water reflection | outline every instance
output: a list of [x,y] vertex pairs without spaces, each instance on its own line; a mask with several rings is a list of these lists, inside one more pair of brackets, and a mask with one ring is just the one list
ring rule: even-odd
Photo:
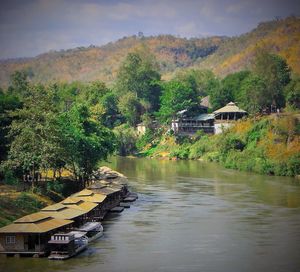
[[197,161],[163,161],[143,159],[112,158],[110,166],[130,177],[130,186],[139,193],[139,200],[119,215],[111,215],[104,223],[105,234],[102,239],[91,245],[89,249],[78,257],[64,262],[51,262],[46,259],[37,259],[25,258],[19,259],[9,258],[0,260],[0,271],[71,271],[298,271],[300,263],[300,187],[292,178],[270,177],[238,172],[221,168],[215,164],[208,164]]

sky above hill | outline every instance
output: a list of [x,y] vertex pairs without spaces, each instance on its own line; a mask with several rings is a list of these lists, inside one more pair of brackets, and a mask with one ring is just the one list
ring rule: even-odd
[[0,17],[0,58],[28,57],[52,50],[66,49],[81,46],[102,45],[126,36],[134,35],[141,31],[146,36],[162,34],[170,34],[182,37],[199,37],[215,35],[223,35],[230,36],[242,34],[254,28],[259,22],[271,20],[277,17],[285,17],[291,15],[300,16],[300,7],[299,0],[126,0],[28,0],[1,0]]

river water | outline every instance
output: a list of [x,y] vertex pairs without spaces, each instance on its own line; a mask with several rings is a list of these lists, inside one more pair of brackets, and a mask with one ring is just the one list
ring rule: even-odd
[[291,178],[264,176],[224,169],[216,164],[210,164],[198,161],[172,161],[120,158],[113,158],[107,165],[128,176],[131,188],[139,194],[139,199],[121,214],[110,215],[103,224],[105,232],[101,239],[90,245],[89,249],[77,257],[66,261],[50,261],[45,258],[36,259],[30,258],[0,258],[0,271],[83,271],[92,272],[119,271],[143,272],[150,271],[205,271],[239,272],[250,271],[280,271],[285,272],[300,271],[300,187],[296,180]]

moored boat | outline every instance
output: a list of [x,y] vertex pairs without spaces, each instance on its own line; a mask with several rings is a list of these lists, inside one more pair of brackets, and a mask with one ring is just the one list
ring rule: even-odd
[[55,260],[64,260],[72,257],[78,254],[87,248],[88,244],[88,239],[85,232],[77,231],[71,231],[71,232],[64,234],[55,234],[51,236],[51,240],[47,243],[51,246],[51,252],[49,256],[48,255],[48,259]]
[[103,228],[100,222],[87,222],[87,223],[77,229],[77,230],[81,232],[86,233],[85,235],[88,237],[88,241],[89,243],[103,236]]

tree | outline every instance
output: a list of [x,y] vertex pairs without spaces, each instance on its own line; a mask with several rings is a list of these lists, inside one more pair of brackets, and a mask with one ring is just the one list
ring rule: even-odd
[[177,73],[175,77],[177,80],[186,84],[191,88],[196,91],[197,95],[200,97],[204,97],[208,95],[214,87],[215,88],[218,84],[218,80],[211,70],[203,70],[189,69],[187,70],[183,70]]
[[141,121],[140,116],[145,112],[145,108],[141,102],[133,93],[129,92],[119,98],[118,107],[119,110],[126,120],[131,126],[135,126],[137,124]]
[[265,91],[267,87],[267,84],[264,79],[254,74],[249,76],[243,81],[241,88],[241,91],[240,95],[238,99],[241,105],[241,107],[250,113],[255,113],[259,112],[263,109],[267,108],[272,102],[272,96],[265,95]]
[[97,104],[103,96],[109,92],[109,90],[106,86],[104,82],[98,81],[94,81],[85,88],[84,87],[83,98],[83,102],[87,102],[88,104],[93,105]]
[[96,168],[99,161],[107,158],[107,156],[113,152],[115,148],[115,138],[113,133],[108,129],[104,127],[96,121],[92,119],[87,106],[83,104],[74,104],[70,111],[62,113],[59,118],[62,135],[63,150],[61,155],[66,164],[66,166],[84,186],[89,179],[93,171]]
[[32,185],[33,187],[36,180],[36,174],[39,170],[54,167],[60,155],[61,147],[59,143],[61,135],[55,119],[56,114],[56,110],[54,106],[52,93],[47,91],[43,86],[33,86],[28,89],[28,96],[23,99],[23,108],[13,110],[9,116],[14,119],[9,127],[9,132],[8,134],[11,139],[10,147],[7,160],[3,163],[4,167],[14,170],[20,169],[25,174],[30,174],[33,179]]
[[102,124],[107,127],[112,128],[117,124],[121,122],[122,120],[119,113],[118,108],[118,100],[116,95],[112,92],[108,92],[100,99],[100,103],[102,106],[105,112],[102,117]]
[[137,151],[136,145],[137,137],[138,139],[137,134],[134,128],[128,126],[128,124],[123,124],[114,128],[114,132],[116,136],[117,140],[117,154],[124,156],[131,154],[132,154]]
[[266,82],[266,86],[264,95],[270,97],[270,101],[271,101],[269,106],[274,106],[278,108],[283,107],[285,103],[284,99],[283,90],[286,85],[290,82],[290,70],[285,60],[277,55],[268,53],[265,49],[257,49],[255,59],[253,65],[253,71],[256,75],[260,77]]
[[21,103],[17,97],[9,94],[5,94],[5,93],[1,91],[0,94],[0,162],[7,158],[8,147],[9,141],[7,137],[8,132],[8,128],[12,121],[12,119],[7,112],[15,110],[21,107]]
[[[248,78],[251,74],[251,72],[249,71],[242,71],[227,75],[222,81],[221,83],[223,88],[225,92],[230,93],[231,98],[228,99],[231,99],[232,101],[236,101],[239,98],[243,81]],[[227,103],[230,102],[229,100]]]
[[129,53],[124,61],[121,65],[117,75],[116,85],[115,87],[118,95],[123,95],[127,93],[132,93],[138,99],[143,100],[150,103],[150,110],[154,111],[158,110],[159,106],[159,98],[161,91],[159,83],[160,79],[160,75],[158,71],[158,65],[156,62],[155,57],[148,52],[146,48],[142,48],[135,51],[136,52]]
[[300,78],[299,76],[295,76],[291,81],[285,88],[285,97],[288,104],[289,105],[296,109],[300,109]]
[[8,89],[8,93],[16,96],[20,98],[24,98],[25,97],[29,94],[29,90],[28,73],[25,71],[17,71],[13,73],[10,78],[11,84]]
[[215,87],[211,89],[210,94],[210,102],[212,106],[213,109],[215,110],[222,107],[231,101],[235,100],[231,89],[228,89],[223,86],[221,82],[219,82]]
[[163,84],[162,83],[163,91],[161,98],[161,107],[158,113],[158,115],[162,121],[168,122],[178,111],[192,107],[198,104],[198,97],[196,92],[186,84],[180,82],[176,80],[172,80]]

